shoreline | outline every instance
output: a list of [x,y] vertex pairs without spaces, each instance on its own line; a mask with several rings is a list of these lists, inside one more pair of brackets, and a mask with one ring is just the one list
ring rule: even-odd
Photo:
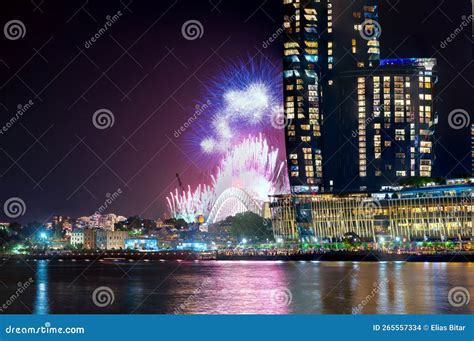
[[171,251],[159,251],[157,252],[94,252],[31,254],[27,255],[3,254],[0,257],[3,261],[10,260],[53,260],[62,261],[67,260],[74,261],[78,260],[91,261],[99,260],[103,262],[128,261],[164,261],[168,260],[183,261],[284,261],[290,262],[295,261],[323,261],[332,262],[336,261],[357,262],[422,262],[441,263],[452,262],[463,263],[474,262],[474,252],[407,253],[394,253],[375,251],[340,251],[310,252],[298,252],[287,254],[281,252],[266,254],[219,253],[213,252]]

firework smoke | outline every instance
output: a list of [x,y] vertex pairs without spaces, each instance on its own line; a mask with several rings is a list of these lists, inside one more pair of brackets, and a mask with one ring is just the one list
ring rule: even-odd
[[[183,219],[189,222],[194,222],[198,216],[202,215],[206,218],[220,195],[229,188],[238,188],[243,190],[251,196],[257,206],[261,208],[264,202],[269,200],[268,196],[287,191],[288,186],[286,178],[283,174],[286,165],[278,159],[278,149],[270,147],[266,139],[261,134],[257,137],[249,137],[226,153],[217,167],[215,174],[211,176],[212,180],[212,186],[198,186],[194,192],[189,186],[188,191],[180,194],[177,190],[167,198],[168,206],[173,217]],[[230,211],[221,213],[224,217],[246,211],[245,206],[236,206]]]

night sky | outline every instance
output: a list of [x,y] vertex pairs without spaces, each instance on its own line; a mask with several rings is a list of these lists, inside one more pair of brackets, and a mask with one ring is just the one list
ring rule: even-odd
[[[178,185],[174,174],[179,173],[184,185],[195,185],[206,179],[214,160],[201,161],[203,157],[187,144],[189,131],[177,138],[172,134],[192,115],[195,105],[206,101],[212,83],[226,70],[226,66],[244,60],[264,61],[279,71],[282,47],[279,41],[263,48],[262,43],[281,27],[282,10],[281,0],[246,0],[224,1],[218,0],[140,1],[30,1],[10,0],[1,3],[1,27],[11,20],[20,20],[26,28],[25,37],[15,40],[8,40],[3,31],[0,37],[0,129],[13,117],[19,104],[34,103],[14,124],[0,135],[0,204],[13,197],[20,197],[26,203],[26,213],[18,221],[48,221],[53,214],[76,216],[92,214],[107,199],[107,194],[122,189],[122,193],[108,211],[127,216],[136,214],[149,218],[162,217],[166,211],[165,196]],[[465,109],[472,118],[474,73],[470,26],[444,49],[439,46],[462,22],[462,16],[470,16],[470,0],[381,0],[382,57],[437,57],[439,62],[439,138],[438,157],[439,175],[452,176],[470,171],[470,145],[468,128],[457,130],[451,129],[446,118],[453,109]],[[195,40],[185,40],[180,29],[187,20],[198,20],[204,28],[202,37]],[[93,114],[100,109],[110,110],[115,118],[113,126],[107,129],[97,129],[92,122]],[[93,45],[86,49],[85,43],[119,10],[122,14]],[[1,209],[0,221],[9,219]]]

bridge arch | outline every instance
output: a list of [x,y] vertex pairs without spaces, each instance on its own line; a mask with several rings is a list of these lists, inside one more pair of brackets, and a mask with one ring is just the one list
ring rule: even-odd
[[242,189],[234,187],[230,187],[221,193],[215,202],[208,217],[207,222],[209,224],[215,223],[223,220],[229,216],[233,216],[239,213],[243,213],[249,211],[261,215],[262,213],[262,209],[261,204],[252,197],[249,193]]

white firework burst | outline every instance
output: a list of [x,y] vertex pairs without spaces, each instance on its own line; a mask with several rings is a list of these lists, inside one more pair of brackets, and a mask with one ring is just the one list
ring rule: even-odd
[[261,134],[256,137],[248,137],[225,154],[211,178],[212,184],[208,186],[200,185],[193,192],[189,186],[188,191],[179,193],[178,189],[167,198],[168,206],[173,217],[182,218],[188,222],[195,222],[197,216],[202,215],[207,218],[218,197],[229,188],[239,188],[248,193],[259,207],[269,200],[268,196],[286,192],[288,185],[284,175],[285,163],[280,161],[278,155],[278,149],[270,147],[266,139]]
[[195,222],[198,216],[202,215],[206,215],[209,211],[214,200],[214,194],[212,188],[209,186],[199,185],[193,192],[189,185],[187,191],[182,191],[180,194],[177,188],[174,193],[170,191],[170,196],[166,198],[168,203],[168,207],[173,217],[177,219],[183,219],[189,223]]

